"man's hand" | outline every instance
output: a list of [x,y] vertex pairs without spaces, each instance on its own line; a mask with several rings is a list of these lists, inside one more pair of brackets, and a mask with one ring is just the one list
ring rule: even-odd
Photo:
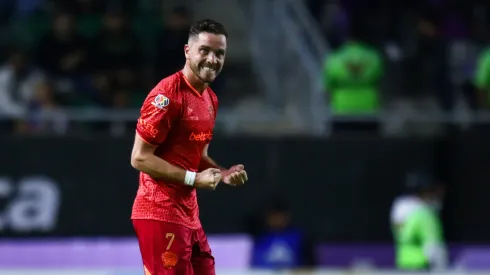
[[194,182],[194,186],[197,188],[207,189],[210,190],[214,190],[219,182],[220,182],[222,178],[221,171],[218,169],[214,168],[210,168],[196,174],[196,177]]
[[248,180],[248,177],[243,165],[239,164],[241,165],[237,165],[233,166],[227,170],[222,172],[223,183],[224,182],[225,183],[233,186],[242,185]]

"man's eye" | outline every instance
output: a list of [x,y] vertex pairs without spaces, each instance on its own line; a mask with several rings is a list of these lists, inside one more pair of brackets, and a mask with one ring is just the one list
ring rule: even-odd
[[209,50],[207,49],[201,49],[201,53],[204,54],[208,54],[209,52]]

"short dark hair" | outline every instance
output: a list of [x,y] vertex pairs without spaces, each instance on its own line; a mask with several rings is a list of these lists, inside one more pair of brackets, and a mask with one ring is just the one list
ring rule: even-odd
[[216,21],[209,19],[204,19],[198,21],[191,25],[189,33],[189,37],[192,37],[197,36],[201,33],[210,33],[218,35],[223,35],[228,38],[228,34],[226,30],[222,24]]

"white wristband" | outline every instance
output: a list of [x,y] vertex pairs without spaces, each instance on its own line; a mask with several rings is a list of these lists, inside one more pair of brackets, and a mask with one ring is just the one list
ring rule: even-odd
[[189,186],[193,186],[195,181],[196,175],[198,173],[190,171],[186,171],[185,177],[184,184]]

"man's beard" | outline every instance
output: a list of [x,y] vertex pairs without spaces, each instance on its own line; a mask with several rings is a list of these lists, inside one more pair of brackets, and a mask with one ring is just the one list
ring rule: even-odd
[[207,84],[209,84],[213,82],[215,78],[219,75],[220,71],[221,70],[216,69],[215,72],[215,76],[213,79],[209,80],[202,77],[201,76],[200,74],[202,70],[202,67],[205,67],[203,63],[199,64],[190,62],[190,67],[193,72],[198,79]]

